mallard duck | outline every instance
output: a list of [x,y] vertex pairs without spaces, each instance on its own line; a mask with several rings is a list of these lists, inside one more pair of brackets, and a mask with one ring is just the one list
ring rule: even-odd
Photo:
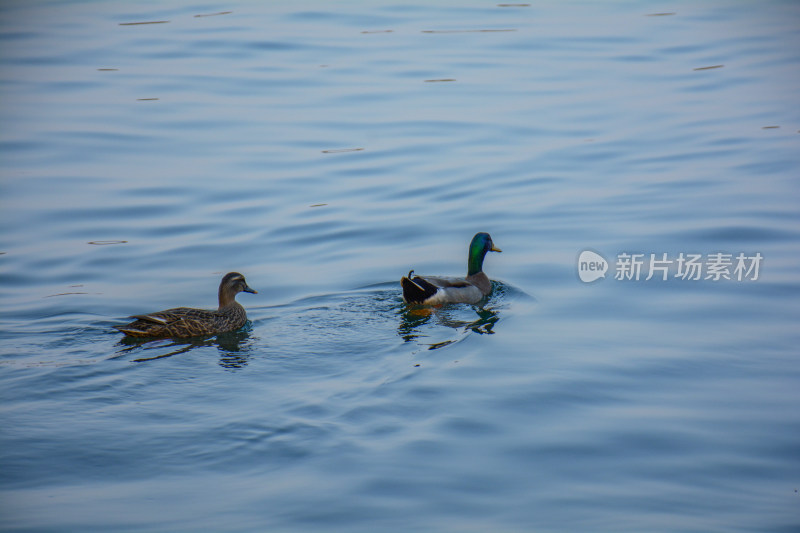
[[232,271],[224,276],[220,284],[218,294],[219,306],[217,310],[207,310],[181,307],[130,317],[138,319],[128,324],[114,327],[125,334],[134,337],[177,337],[181,338],[212,335],[237,330],[243,326],[247,319],[246,310],[234,299],[239,292],[258,293],[248,286],[243,275]]
[[492,287],[491,282],[482,270],[484,258],[488,251],[501,252],[499,248],[495,247],[489,233],[477,233],[473,238],[470,244],[468,254],[468,269],[467,276],[462,278],[415,276],[412,269],[406,277],[401,278],[404,301],[410,304],[421,304],[432,305],[448,303],[476,303],[491,293]]

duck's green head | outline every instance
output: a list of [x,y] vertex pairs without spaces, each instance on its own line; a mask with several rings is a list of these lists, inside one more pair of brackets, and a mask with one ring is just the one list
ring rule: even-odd
[[496,252],[501,252],[502,250],[496,247],[493,243],[491,237],[488,233],[481,232],[476,234],[473,238],[470,244],[468,256],[468,276],[481,272],[484,259],[486,253],[491,251]]

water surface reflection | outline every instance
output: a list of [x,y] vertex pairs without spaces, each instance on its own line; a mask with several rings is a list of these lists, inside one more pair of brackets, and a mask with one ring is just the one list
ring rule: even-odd
[[212,347],[216,346],[220,354],[219,366],[228,369],[237,369],[242,368],[248,364],[251,349],[249,341],[253,323],[248,322],[244,327],[236,331],[222,334],[215,336],[184,339],[175,338],[165,339],[138,339],[125,336],[118,342],[118,346],[123,346],[117,351],[116,358],[133,354],[140,355],[131,361],[138,363],[167,358],[186,353],[198,348]]
[[[500,282],[493,281],[493,293],[482,302],[476,305],[460,304],[451,304],[440,306],[408,306],[403,304],[399,311],[400,321],[396,333],[406,342],[417,342],[426,346],[431,350],[444,347],[460,340],[467,334],[471,332],[479,334],[496,334],[495,328],[500,319],[501,313],[506,311],[512,299],[523,296],[530,298],[522,292]],[[427,342],[423,340],[439,337],[447,332],[446,327],[454,331],[456,338]]]

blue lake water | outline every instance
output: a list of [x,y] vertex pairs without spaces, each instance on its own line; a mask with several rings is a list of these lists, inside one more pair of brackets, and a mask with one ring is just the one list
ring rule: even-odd
[[[787,532],[800,530],[800,98],[800,5],[796,2],[456,2],[308,2],[2,2],[0,17],[0,530],[11,531],[402,531]],[[111,328],[133,314],[178,306],[215,307],[218,282],[227,271],[240,271],[260,294],[240,294],[251,321],[242,331],[204,339],[131,342]],[[488,255],[484,266],[496,289],[483,304],[411,310],[402,303],[399,278],[413,268],[420,274],[464,275],[468,240],[478,231],[488,231],[504,253]],[[598,253],[606,278],[581,282],[577,257],[584,249]],[[700,280],[682,274],[688,255],[697,256]],[[628,256],[642,260],[641,273],[625,269]]]

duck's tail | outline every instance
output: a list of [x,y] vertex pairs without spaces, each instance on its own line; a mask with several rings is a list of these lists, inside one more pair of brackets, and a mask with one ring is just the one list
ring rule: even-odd
[[126,324],[128,325],[111,326],[126,335],[133,337],[144,337],[148,336],[148,332],[143,330],[138,329],[132,326],[134,324]]
[[415,304],[419,304],[423,303],[431,297],[438,291],[437,287],[421,277],[413,275],[414,271],[412,269],[407,276],[401,279],[401,284],[403,291],[403,298],[408,303]]

